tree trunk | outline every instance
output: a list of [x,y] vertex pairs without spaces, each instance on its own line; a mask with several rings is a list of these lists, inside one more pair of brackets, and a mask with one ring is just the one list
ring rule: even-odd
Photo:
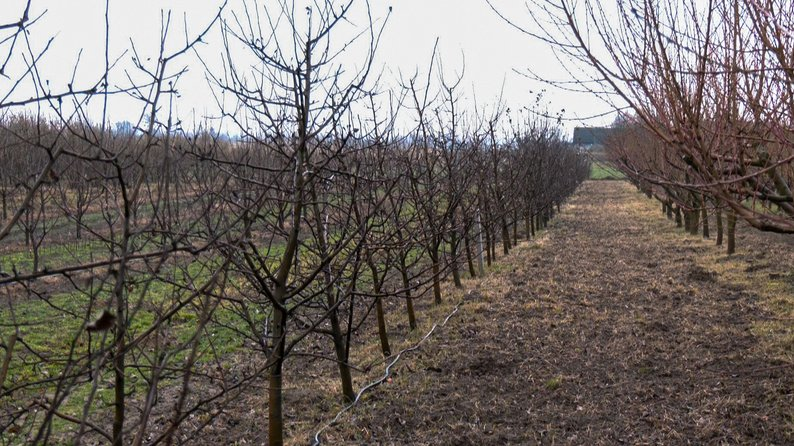
[[82,233],[82,222],[84,213],[83,210],[81,210],[77,212],[76,219],[76,225],[75,229],[76,239],[81,239]]
[[40,244],[38,243],[33,243],[32,247],[33,261],[32,269],[34,273],[38,272],[39,270],[40,256]]
[[702,231],[703,238],[707,239],[710,238],[710,231],[708,217],[708,213],[706,205],[706,201],[705,196],[701,195],[701,217],[703,230]]
[[514,210],[513,217],[513,246],[516,246],[518,242],[518,231],[517,231],[519,219],[518,221],[518,214],[517,210]]
[[694,201],[693,204],[694,209],[691,212],[691,221],[690,234],[697,236],[700,223],[700,211],[695,207],[696,203]]
[[716,222],[717,228],[716,245],[720,247],[723,243],[723,224],[722,211],[719,203],[717,203],[716,212]]
[[125,417],[125,405],[124,407],[125,394],[124,390],[125,382],[124,372],[125,366],[125,358],[122,352],[125,346],[123,338],[121,339],[116,339],[116,349],[117,353],[114,357],[113,363],[114,371],[114,409],[113,432],[113,446],[123,446],[123,428]]
[[24,228],[25,242],[25,247],[31,247],[33,238],[32,229],[32,217],[31,212],[29,207],[25,211],[25,218],[26,224]]
[[401,262],[400,271],[402,279],[402,285],[405,291],[406,303],[410,329],[413,330],[417,328],[415,313],[408,272],[405,264],[405,260],[404,256]]
[[471,249],[471,245],[470,238],[468,230],[464,232],[464,247],[466,254],[467,262],[469,273],[471,278],[475,278],[476,274],[473,257]]
[[684,231],[688,233],[691,233],[692,229],[692,225],[691,212],[685,210],[684,212],[683,210],[684,227]]
[[531,236],[534,238],[536,234],[535,235],[536,229],[535,219],[530,210],[529,212],[530,228],[531,232]]
[[[351,371],[349,366],[344,336],[341,327],[336,309],[333,309],[329,317],[332,329],[332,335],[338,367],[340,375],[340,381],[342,386],[343,400],[347,403],[354,401],[356,395],[353,388]],[[330,304],[335,305],[335,302],[331,301]]]
[[9,367],[10,362],[12,358],[13,353],[15,344],[17,339],[17,333],[15,332],[10,334],[8,339],[5,345],[5,356],[4,354],[2,365],[0,365],[0,388],[4,388],[5,380]]
[[491,262],[496,262],[496,228],[492,227],[490,227],[491,239]]
[[116,305],[116,324],[114,344],[115,344],[115,354],[113,358],[114,380],[114,401],[113,438],[113,446],[121,446],[124,444],[123,435],[123,431],[125,419],[125,352],[126,347],[125,338],[125,322],[126,316],[125,312],[126,308],[124,300],[122,296],[123,292],[122,284],[124,279],[122,270],[119,275],[115,289]]
[[[382,302],[382,299],[379,295],[376,299],[376,313],[378,325],[378,329],[380,341],[382,352],[385,357],[391,356],[391,354],[386,326],[385,314]],[[375,293],[380,294],[379,286]]]
[[683,227],[682,226],[682,214],[680,206],[675,205],[675,218],[676,226],[679,228]]
[[485,229],[486,242],[485,246],[486,260],[487,265],[490,267],[492,264],[491,252],[492,252],[491,246],[492,244],[491,240],[490,231],[487,230],[489,229]]
[[[274,309],[274,316],[272,340],[275,344],[272,351],[271,358],[273,362],[270,368],[269,375],[269,385],[268,394],[269,398],[268,407],[268,438],[270,446],[281,446],[284,444],[283,431],[283,383],[282,374],[285,352],[286,336],[286,313],[280,308],[277,305]],[[283,298],[285,289],[279,288],[274,294]],[[280,302],[281,298],[276,300]]]
[[735,242],[736,215],[734,211],[730,210],[727,216],[727,254],[734,254],[736,249]]
[[509,254],[510,248],[511,248],[511,244],[509,230],[506,217],[502,217],[501,221],[501,225],[503,252],[505,255]]
[[450,235],[450,267],[452,271],[453,281],[456,288],[463,288],[459,269],[458,254],[459,249],[458,244],[459,244],[457,230],[453,229]]
[[[485,272],[483,262],[483,230],[479,208],[477,211],[478,239],[478,264],[480,276],[484,278]],[[488,262],[490,266],[490,256]]]
[[[333,291],[333,279],[330,265],[324,265],[323,270],[323,278],[332,336],[342,387],[343,399],[347,403],[352,402],[355,398],[350,367],[348,361],[345,338],[341,328],[337,305],[337,300]],[[315,223],[318,229],[317,237],[320,250],[320,254],[323,259],[328,256],[328,228],[327,221],[321,210],[316,190],[311,188]]]
[[[372,257],[368,255],[367,259],[367,263],[371,271],[373,284],[373,290],[375,297],[376,313],[376,317],[378,325],[378,333],[380,341],[382,353],[385,357],[392,356],[389,343],[385,317],[385,313],[381,296],[382,292],[381,284],[382,284],[376,265]],[[383,278],[385,280],[386,271]]]
[[431,255],[432,266],[433,280],[433,284],[434,300],[435,304],[442,304],[442,299],[440,285],[440,271],[439,258],[438,247],[435,247]]

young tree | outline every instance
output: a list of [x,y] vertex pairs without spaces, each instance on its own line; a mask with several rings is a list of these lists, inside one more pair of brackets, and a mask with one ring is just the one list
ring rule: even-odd
[[[298,12],[293,1],[280,1],[273,5],[246,2],[243,16],[224,22],[223,33],[226,46],[225,77],[214,79],[219,88],[234,95],[242,106],[225,112],[248,142],[248,148],[227,169],[246,199],[236,211],[244,225],[240,231],[241,237],[226,254],[255,293],[249,293],[243,312],[253,303],[266,316],[255,323],[247,318],[261,343],[269,365],[269,444],[283,444],[283,403],[282,388],[284,363],[289,352],[306,334],[305,330],[290,336],[290,325],[298,322],[320,297],[325,297],[326,312],[309,324],[309,332],[330,316],[336,348],[341,342],[336,312],[340,304],[328,294],[341,275],[332,275],[327,266],[341,253],[350,251],[359,234],[348,226],[325,228],[322,210],[331,204],[352,210],[352,197],[339,193],[333,188],[319,195],[327,180],[333,185],[344,180],[335,176],[355,176],[341,160],[350,151],[354,129],[342,124],[352,105],[363,97],[380,31],[371,20],[354,41],[338,42],[334,38],[338,29],[351,26],[354,2],[319,1]],[[341,69],[342,47],[359,46],[364,49],[359,69],[349,73]],[[352,398],[348,368],[340,367],[345,397]],[[288,223],[280,224],[283,207],[273,202],[283,196],[289,213]],[[250,68],[241,62],[239,48],[252,63]],[[310,255],[309,245],[316,248],[314,259]],[[317,281],[318,277],[324,278],[320,287]],[[366,16],[372,17],[367,4]],[[337,357],[342,365],[347,359]]]

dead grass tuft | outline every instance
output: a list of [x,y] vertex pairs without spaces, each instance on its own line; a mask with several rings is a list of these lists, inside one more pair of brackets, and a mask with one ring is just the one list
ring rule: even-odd
[[[660,215],[659,207],[621,182],[587,183],[540,240],[518,248],[478,284],[482,298],[466,304],[457,319],[402,365],[393,383],[380,390],[327,438],[327,444],[572,444],[793,443],[794,372],[781,361],[785,335],[776,319],[791,308],[783,290],[776,285],[762,285],[778,297],[770,300],[751,290],[756,282],[747,278],[749,264],[738,258],[723,259],[710,242],[685,234]],[[766,268],[749,269],[751,273],[768,274]]]

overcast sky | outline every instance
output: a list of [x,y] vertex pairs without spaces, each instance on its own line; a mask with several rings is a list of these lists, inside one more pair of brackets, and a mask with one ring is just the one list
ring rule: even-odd
[[[436,38],[440,55],[447,71],[452,74],[463,69],[465,59],[464,102],[471,108],[475,97],[480,105],[494,103],[501,94],[507,105],[516,109],[533,102],[539,90],[547,89],[544,101],[553,115],[564,108],[566,118],[574,119],[565,125],[570,130],[574,125],[610,123],[612,115],[589,121],[577,121],[576,118],[602,113],[610,109],[599,100],[588,95],[563,92],[530,80],[518,73],[528,67],[552,79],[566,79],[566,74],[548,46],[512,28],[496,15],[484,0],[371,0],[373,16],[377,19],[386,18],[390,5],[392,9],[378,52],[377,67],[384,72],[384,89],[400,75],[408,76],[416,71],[426,72]],[[53,91],[68,83],[82,49],[76,79],[92,80],[101,75],[104,64],[104,0],[33,0],[33,17],[47,10],[41,21],[32,29],[31,40],[36,48],[43,48],[49,38],[55,37],[41,67],[42,76],[51,81]],[[171,33],[174,47],[184,38],[184,22],[190,31],[196,31],[215,14],[221,2],[216,0],[137,0],[110,2],[110,58],[114,59],[129,51],[133,40],[142,58],[156,55],[160,30],[161,10],[171,10],[175,25]],[[183,117],[194,110],[197,117],[216,113],[202,68],[190,56],[181,62],[190,66],[191,72],[180,81],[179,112]],[[494,4],[506,15],[528,25],[528,12],[523,2],[516,0],[493,0]],[[128,101],[113,99],[110,120],[134,120],[130,110],[140,110]],[[199,50],[206,61],[218,60],[220,52],[220,37],[213,33]],[[21,0],[4,0],[0,18],[14,20],[25,2]],[[117,69],[112,73],[111,84],[124,84],[124,70]],[[8,91],[10,79],[1,79],[0,91]],[[236,7],[240,0],[231,0],[230,7]],[[296,0],[299,6],[310,2]]]

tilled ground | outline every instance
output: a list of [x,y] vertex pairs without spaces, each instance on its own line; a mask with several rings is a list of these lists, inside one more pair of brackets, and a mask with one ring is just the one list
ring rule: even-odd
[[767,316],[754,292],[723,279],[696,262],[711,246],[688,238],[662,217],[654,201],[647,201],[625,182],[588,182],[566,206],[543,238],[514,251],[503,270],[493,273],[446,327],[396,367],[393,380],[374,391],[349,416],[323,436],[324,444],[500,445],[510,444],[794,444],[794,371],[789,363],[765,352],[752,332],[753,323]]

